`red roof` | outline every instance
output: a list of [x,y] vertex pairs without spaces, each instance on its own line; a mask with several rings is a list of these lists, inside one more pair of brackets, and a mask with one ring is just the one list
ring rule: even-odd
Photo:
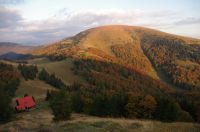
[[23,110],[31,108],[35,106],[36,104],[32,96],[24,96],[26,97],[16,99],[17,105],[15,108],[18,110]]

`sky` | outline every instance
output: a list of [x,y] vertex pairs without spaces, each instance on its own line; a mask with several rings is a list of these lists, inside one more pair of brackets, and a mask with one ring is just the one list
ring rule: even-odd
[[142,26],[155,29],[174,34],[192,37],[200,39],[200,0],[0,0],[0,42],[12,42],[30,45],[38,45],[51,43],[67,37],[73,36],[81,31],[94,27],[105,25],[125,25]]

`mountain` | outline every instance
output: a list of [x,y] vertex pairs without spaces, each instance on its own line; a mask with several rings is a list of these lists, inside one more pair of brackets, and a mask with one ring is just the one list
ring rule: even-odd
[[0,55],[3,54],[10,52],[21,53],[27,53],[31,51],[31,50],[37,48],[33,46],[27,46],[15,43],[7,42],[0,42]]
[[115,26],[106,26],[94,28],[84,31],[72,37],[47,46],[42,47],[41,49],[36,49],[31,54],[51,56],[55,59],[71,56],[70,57],[82,59],[88,59],[97,60],[105,62],[112,62],[112,63],[131,68],[151,77],[162,81],[175,88],[177,87],[183,89],[196,90],[200,90],[200,40],[192,38],[179,36],[162,32],[155,30],[142,27],[128,26],[117,25]]
[[[76,113],[83,113],[87,115],[106,117],[117,117],[149,119],[164,121],[191,122],[199,122],[200,120],[200,66],[200,40],[192,38],[184,37],[166,33],[159,31],[142,27],[126,26],[118,25],[116,26],[106,26],[94,28],[84,31],[70,38],[65,39],[52,44],[41,46],[29,51],[32,56],[38,56],[35,58],[27,59],[25,54],[14,53],[10,52],[1,56],[13,58],[14,59],[20,58],[21,63],[24,56],[26,64],[20,65],[18,61],[9,61],[3,60],[0,67],[2,78],[0,85],[6,87],[4,91],[12,90],[13,98],[17,98],[22,96],[26,93],[34,96],[38,104],[38,108],[40,115],[44,109],[53,111],[54,117],[56,117],[54,112],[62,110],[61,105],[48,105],[45,100],[49,100],[48,104],[54,102],[53,100],[58,98],[59,103],[66,104],[71,103],[66,108],[72,107],[72,111]],[[12,78],[13,77],[21,81],[17,89],[10,88],[16,84]],[[67,94],[71,95],[61,99],[60,97]],[[37,115],[34,109],[30,114]],[[69,97],[69,102],[65,99]],[[14,126],[14,124],[9,124],[7,125]]]
[[29,54],[21,54],[13,52],[10,52],[0,55],[0,59],[7,60],[20,60],[29,59],[33,58],[33,56]]

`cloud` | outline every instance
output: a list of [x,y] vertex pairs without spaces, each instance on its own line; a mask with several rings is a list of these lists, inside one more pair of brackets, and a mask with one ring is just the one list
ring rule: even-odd
[[[56,14],[49,18],[44,20],[27,22],[23,20],[19,13],[9,9],[0,10],[0,20],[2,21],[0,24],[0,34],[2,34],[0,37],[0,41],[8,41],[20,42],[26,44],[39,44],[53,42],[76,34],[83,30],[94,27],[104,25],[118,24],[129,25],[144,26],[158,29],[162,29],[165,31],[169,31],[169,29],[173,29],[179,26],[181,30],[181,26],[186,24],[189,25],[195,24],[199,24],[200,18],[196,17],[185,17],[177,12],[169,11],[149,12],[145,12],[141,10],[126,10],[114,9],[104,10],[106,9],[100,10],[87,10],[77,11],[73,12],[66,9],[59,10]],[[195,30],[194,33],[196,34],[198,31]]]
[[24,0],[0,0],[0,5],[5,5],[16,4],[20,4],[24,2]]
[[0,8],[0,28],[6,28],[12,26],[18,26],[16,25],[20,23],[18,22],[22,20],[22,18],[18,11],[9,9],[7,8]]
[[132,23],[137,21],[141,18],[139,16],[143,15],[141,14],[143,13],[137,10],[133,10],[129,11],[116,9],[111,9],[109,10],[96,10],[80,11],[72,13],[71,15],[66,17],[67,22],[72,23],[82,24],[83,23],[88,26],[89,25],[94,25],[92,24],[96,23],[96,25],[111,24],[117,24],[128,23]]
[[176,22],[174,23],[177,24],[185,25],[192,24],[200,24],[200,18],[190,17],[189,17],[179,20]]

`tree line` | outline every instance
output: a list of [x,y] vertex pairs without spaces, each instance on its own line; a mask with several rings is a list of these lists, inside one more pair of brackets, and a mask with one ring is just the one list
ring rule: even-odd
[[170,38],[162,37],[154,38],[156,37],[151,37],[151,38],[143,40],[142,41],[142,47],[144,51],[148,58],[149,58],[156,68],[160,69],[171,81],[173,84],[183,89],[188,90],[195,90],[199,91],[200,87],[200,77],[199,79],[200,73],[200,65],[199,67],[200,59],[200,46],[197,44],[188,44],[184,41],[177,38]]
[[49,84],[59,89],[67,87],[66,86],[62,81],[61,79],[55,76],[55,74],[50,74],[43,68],[39,73],[38,78],[43,81],[44,81]]
[[[70,86],[66,86],[61,79],[55,76],[55,74],[49,74],[44,68],[38,73],[38,78],[59,89],[59,91],[47,91],[47,99],[50,103],[50,107],[52,110],[56,120],[65,119],[70,119],[71,112],[83,113],[91,115],[100,116],[118,117],[135,118],[154,119],[164,121],[186,121],[190,122],[195,121],[200,121],[199,103],[192,99],[188,99],[179,95],[171,96],[169,92],[170,88],[164,84],[145,75],[128,67],[124,67],[111,63],[92,60],[76,60],[74,63],[74,72],[84,77],[86,82],[80,84],[76,82]],[[0,70],[1,78],[0,83],[1,87],[0,96],[2,98],[0,105],[4,106],[5,110],[0,110],[0,114],[4,120],[9,120],[12,114],[1,114],[4,113],[13,113],[10,106],[11,99],[19,83],[19,75],[11,65],[0,64]],[[24,75],[29,80],[35,73],[37,77],[37,66],[25,65],[17,66],[21,72],[26,71]],[[30,74],[28,74],[27,70],[30,70]],[[13,89],[13,93],[9,90]]]
[[18,68],[20,71],[22,76],[23,76],[25,80],[30,80],[28,79],[32,80],[36,78],[38,71],[37,65],[31,65],[21,64],[21,62],[18,66]]
[[47,91],[47,99],[50,103],[50,107],[52,110],[56,120],[61,120],[70,119],[71,112],[82,113],[98,116],[105,117],[123,117],[135,119],[135,118],[148,119],[153,119],[170,122],[172,121],[176,121],[193,122],[194,120],[190,114],[182,109],[180,105],[173,98],[165,96],[154,96],[147,94],[137,94],[133,92],[121,91],[115,90],[117,91],[111,91],[103,89],[97,89],[88,85],[81,84],[77,83],[72,84],[74,85],[69,86],[65,89],[61,89],[60,91]]
[[[135,118],[153,119],[170,122],[173,121],[178,121],[191,122],[200,120],[198,109],[198,102],[190,99],[190,102],[188,102],[187,96],[180,98],[182,94],[178,96],[174,96],[169,92],[176,93],[171,91],[170,92],[170,88],[160,82],[153,80],[149,77],[145,76],[141,73],[128,68],[107,62],[103,62],[92,60],[76,60],[74,63],[74,72],[84,77],[87,82],[81,84],[77,83],[72,84],[71,86],[67,86],[62,92],[66,92],[65,96],[59,97],[61,93],[57,92],[47,92],[47,98],[50,102],[50,106],[55,113],[55,119],[69,119],[71,112],[83,113],[91,115],[100,116],[118,117]],[[57,104],[63,104],[61,105],[55,105]],[[64,114],[66,110],[67,114]],[[66,115],[67,117],[63,116]]]
[[14,111],[12,105],[11,107],[12,98],[15,94],[15,92],[20,83],[19,75],[20,75],[14,68],[12,65],[7,64],[0,62],[0,123],[8,121],[13,117]]

